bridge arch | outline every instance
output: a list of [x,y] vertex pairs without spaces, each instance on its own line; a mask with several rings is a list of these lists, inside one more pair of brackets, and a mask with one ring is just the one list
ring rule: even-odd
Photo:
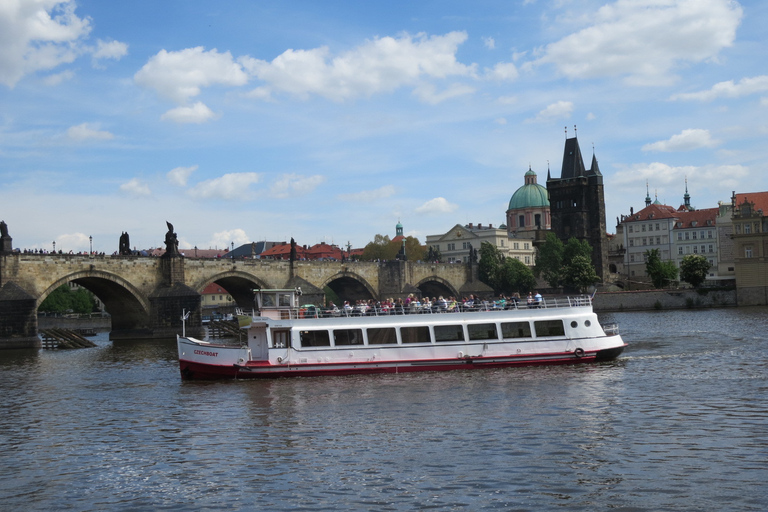
[[363,278],[355,273],[347,271],[342,271],[330,277],[323,283],[322,288],[329,288],[343,301],[347,300],[351,303],[360,300],[366,300],[378,298],[377,294],[373,287]]
[[442,295],[446,298],[450,296],[459,297],[459,293],[449,281],[440,277],[432,275],[423,279],[415,286],[422,292],[422,296],[427,297],[438,297]]
[[197,293],[202,293],[206,287],[213,283],[221,285],[229,294],[237,306],[245,309],[249,309],[253,308],[254,295],[252,290],[255,288],[273,288],[269,284],[249,273],[237,271],[229,271],[211,276],[200,282],[192,287]]
[[148,299],[133,285],[119,276],[103,271],[90,270],[72,273],[61,277],[48,286],[38,298],[35,307],[37,308],[54,290],[62,285],[73,282],[88,290],[100,299],[109,315],[111,316],[112,331],[140,329],[148,326],[150,306]]

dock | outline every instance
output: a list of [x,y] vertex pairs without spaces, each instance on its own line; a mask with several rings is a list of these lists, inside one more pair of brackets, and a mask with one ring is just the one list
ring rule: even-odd
[[40,333],[42,340],[42,347],[45,349],[67,349],[95,347],[97,345],[76,332],[72,330],[57,328],[42,329]]

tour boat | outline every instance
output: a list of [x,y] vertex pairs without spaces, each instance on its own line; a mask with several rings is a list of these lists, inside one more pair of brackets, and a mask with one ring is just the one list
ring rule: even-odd
[[544,299],[534,305],[512,302],[506,304],[488,303],[462,308],[422,307],[417,304],[399,308],[326,311],[311,305],[299,307],[297,290],[286,289],[254,290],[256,311],[240,324],[246,335],[244,340],[236,343],[216,343],[185,336],[177,336],[181,376],[185,379],[259,378],[405,372],[584,363],[610,360],[618,357],[626,346],[615,324],[601,325],[593,310],[590,296]]

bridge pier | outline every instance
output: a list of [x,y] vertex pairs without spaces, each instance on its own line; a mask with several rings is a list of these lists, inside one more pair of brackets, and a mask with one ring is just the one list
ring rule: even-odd
[[0,349],[41,348],[41,342],[37,330],[37,307],[35,298],[13,282],[7,282],[0,289]]

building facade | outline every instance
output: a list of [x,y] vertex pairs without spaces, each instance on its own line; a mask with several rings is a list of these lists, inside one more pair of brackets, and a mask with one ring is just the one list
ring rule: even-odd
[[520,260],[527,265],[535,265],[534,250],[532,241],[528,239],[519,239],[509,238],[507,230],[501,227],[495,227],[491,224],[486,225],[470,223],[466,225],[458,224],[445,233],[437,235],[427,235],[426,240],[427,246],[439,251],[442,257],[442,261],[450,263],[467,263],[470,257],[469,250],[479,250],[482,243],[487,242],[497,248],[502,255]]
[[768,216],[768,192],[733,194],[732,198],[733,248],[737,293],[737,300],[740,305],[763,305],[768,304]]

